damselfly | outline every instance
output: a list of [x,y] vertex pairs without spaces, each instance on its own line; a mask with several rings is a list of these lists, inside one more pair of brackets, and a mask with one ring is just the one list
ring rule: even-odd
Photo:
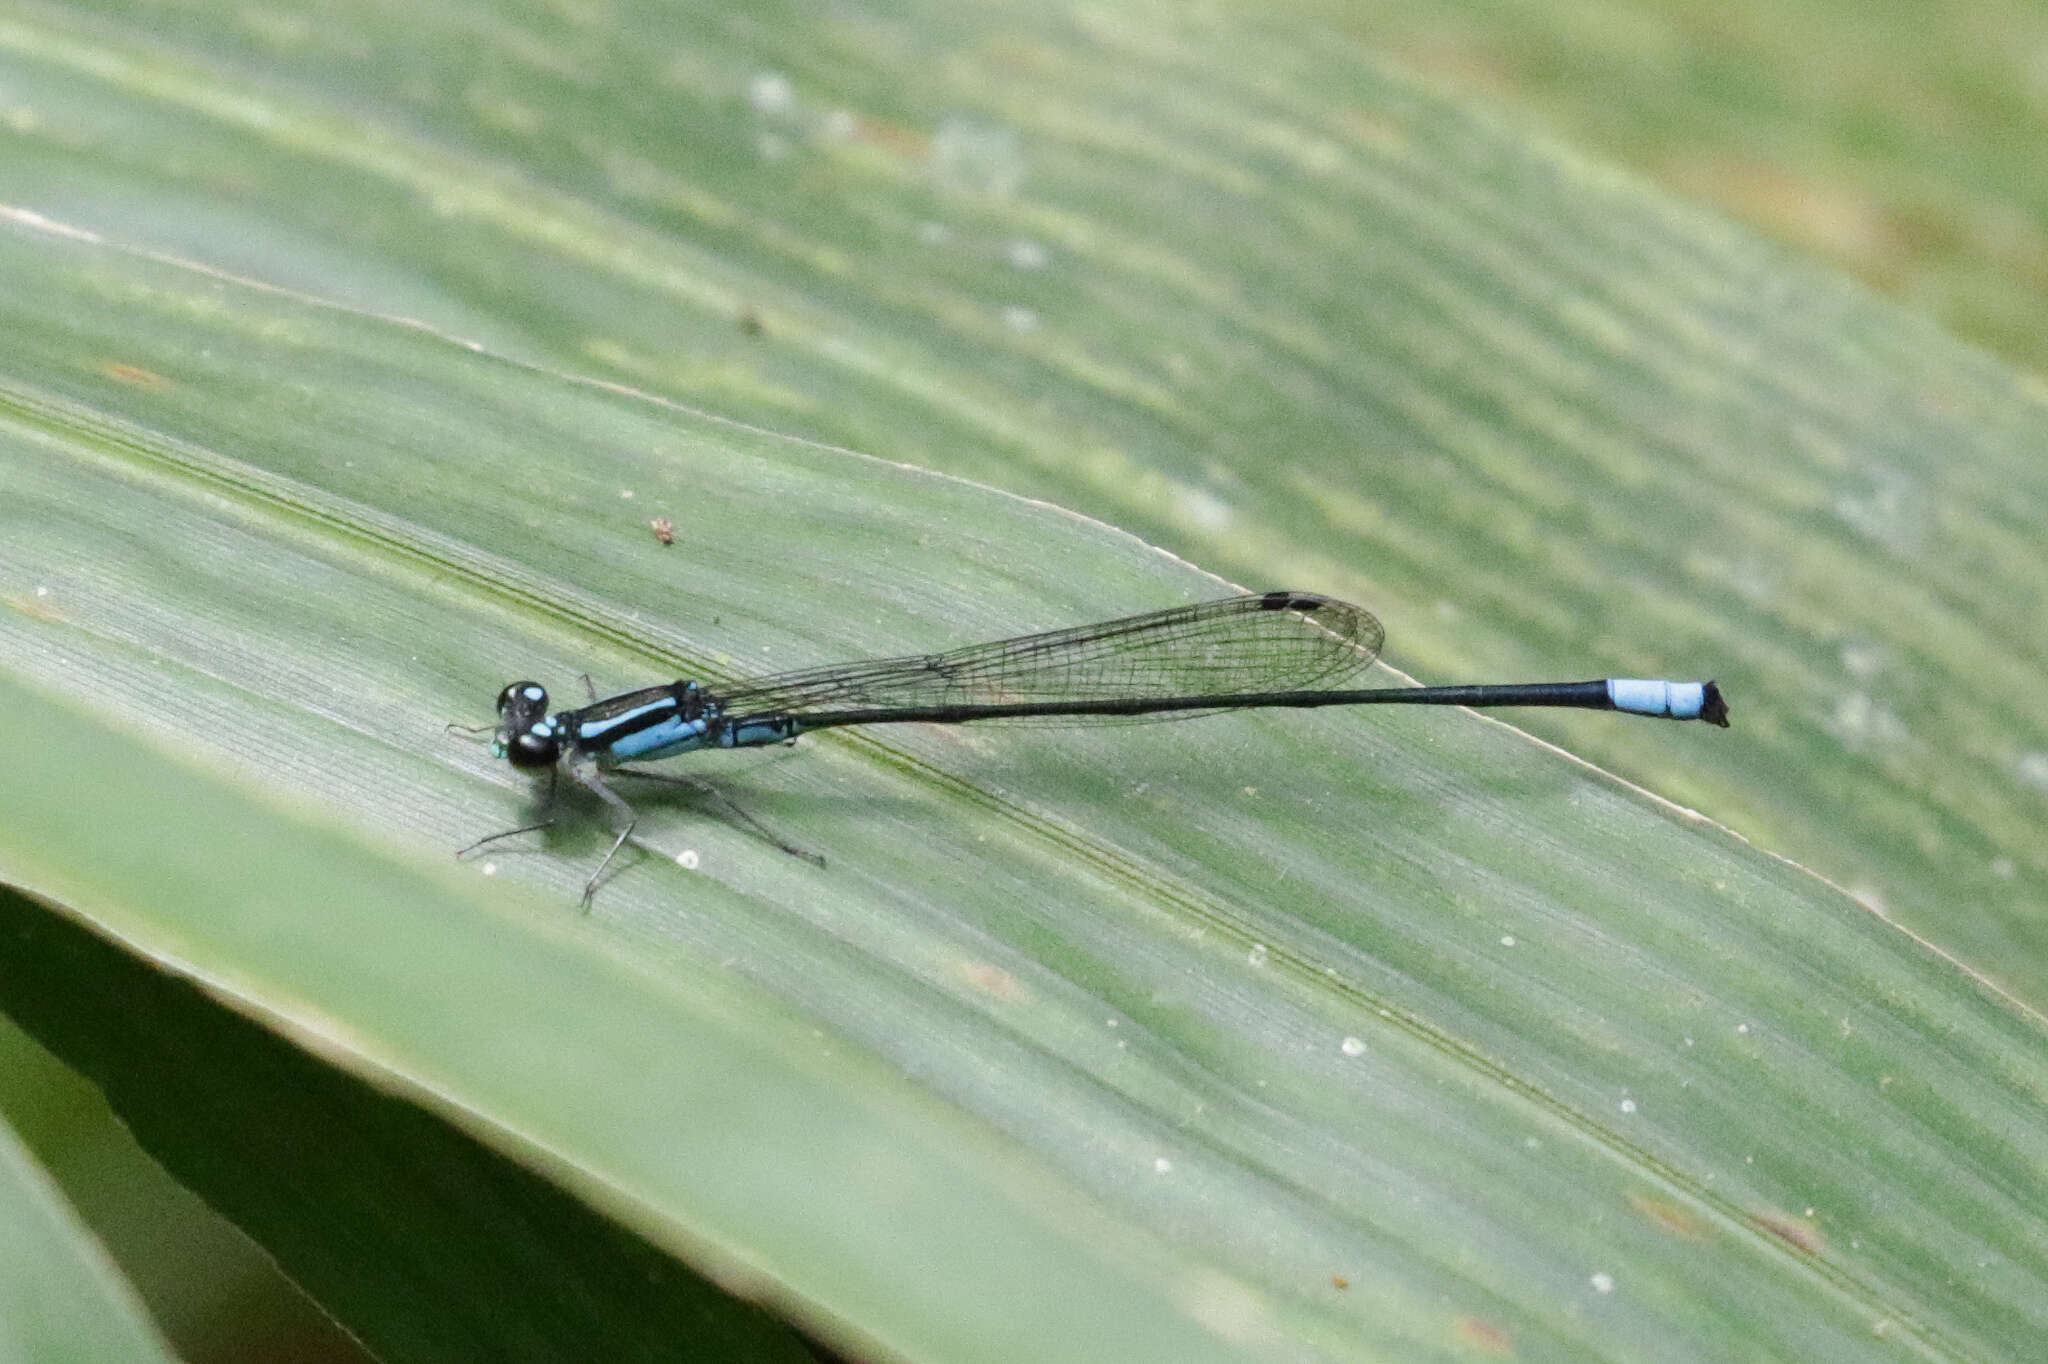
[[[1727,726],[1727,706],[1715,683],[1614,679],[1564,683],[1332,689],[1372,665],[1385,639],[1381,623],[1361,607],[1306,592],[1252,594],[937,653],[834,665],[741,681],[715,691],[690,680],[627,692],[550,715],[547,691],[536,682],[515,682],[500,692],[493,754],[524,770],[550,772],[549,806],[562,769],[606,803],[619,823],[616,839],[583,890],[586,907],[609,864],[634,831],[636,813],[603,779],[613,772],[685,785],[724,800],[704,783],[624,767],[704,748],[740,748],[788,742],[805,733],[835,727],[892,723],[1071,722],[1181,719],[1239,709],[1375,704],[1566,707],[1608,710]],[[774,835],[726,801],[734,816],[787,852],[822,864],[822,859]],[[547,820],[489,836],[464,850],[550,825]]]

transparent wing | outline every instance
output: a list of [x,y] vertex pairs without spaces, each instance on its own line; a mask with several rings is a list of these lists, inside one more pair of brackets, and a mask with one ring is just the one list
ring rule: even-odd
[[[1084,701],[1133,697],[1182,697],[1329,687],[1371,665],[1385,639],[1381,624],[1363,608],[1311,594],[1271,591],[930,654],[821,667],[740,682],[717,696],[728,717],[857,709]],[[1055,717],[1061,723],[1131,717]]]

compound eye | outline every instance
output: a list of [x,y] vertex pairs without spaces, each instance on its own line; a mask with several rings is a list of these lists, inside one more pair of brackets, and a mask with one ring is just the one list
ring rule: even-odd
[[547,692],[538,683],[526,681],[512,683],[504,688],[497,699],[496,710],[502,716],[510,712],[531,716],[538,716],[546,713],[548,702]]
[[506,756],[513,766],[521,768],[543,768],[553,766],[559,758],[560,748],[559,740],[549,733],[545,735],[529,730],[513,736],[508,746]]

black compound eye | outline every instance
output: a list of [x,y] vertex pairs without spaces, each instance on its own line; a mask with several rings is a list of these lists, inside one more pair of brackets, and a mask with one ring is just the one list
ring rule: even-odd
[[535,682],[524,681],[511,684],[503,689],[497,698],[496,709],[501,716],[512,713],[535,717],[545,714],[548,706],[548,697],[545,689]]
[[515,735],[508,744],[506,756],[513,766],[521,768],[543,768],[553,766],[559,758],[560,746],[558,739],[550,734],[542,734],[529,730]]

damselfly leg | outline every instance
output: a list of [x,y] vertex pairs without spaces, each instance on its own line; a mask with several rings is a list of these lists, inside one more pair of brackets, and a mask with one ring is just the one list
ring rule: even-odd
[[824,856],[787,840],[735,802],[713,783],[689,777],[653,772],[637,768],[621,767],[613,769],[614,774],[679,787],[707,798],[722,809],[731,821],[749,830],[781,851],[823,868],[828,864]]

